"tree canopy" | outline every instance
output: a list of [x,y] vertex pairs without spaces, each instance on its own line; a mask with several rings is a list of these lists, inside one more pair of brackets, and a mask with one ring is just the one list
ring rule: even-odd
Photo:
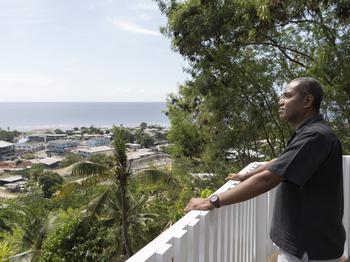
[[[193,155],[199,155],[204,160],[224,159],[228,150],[236,150],[241,161],[248,162],[255,158],[254,152],[258,151],[270,158],[277,156],[284,146],[291,130],[288,126],[278,120],[277,103],[281,91],[292,79],[302,76],[312,76],[319,80],[325,90],[326,98],[322,106],[322,112],[331,123],[343,142],[345,151],[349,151],[350,147],[348,135],[350,119],[349,101],[350,93],[350,66],[348,62],[350,57],[350,1],[330,1],[312,0],[308,1],[250,0],[205,0],[169,1],[157,0],[160,9],[167,16],[168,22],[162,30],[163,34],[171,39],[173,49],[178,52],[188,61],[187,71],[192,78],[181,85],[177,94],[170,95],[168,99],[168,114],[172,124],[169,137],[177,149],[187,147],[187,152],[195,134],[196,139]],[[180,130],[187,131],[190,124],[194,128],[189,132],[177,132]],[[176,121],[181,114],[184,121]]]

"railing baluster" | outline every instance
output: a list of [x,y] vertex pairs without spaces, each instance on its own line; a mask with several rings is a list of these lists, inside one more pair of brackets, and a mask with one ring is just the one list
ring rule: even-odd
[[239,249],[239,240],[238,236],[239,232],[239,205],[235,205],[234,207],[235,211],[235,216],[234,237],[235,246],[234,250],[235,250],[234,256],[234,260],[232,261],[238,261]]
[[268,235],[267,227],[268,221],[267,213],[268,207],[267,194],[263,194],[256,199],[256,209],[257,217],[255,230],[256,234],[256,261],[266,261],[267,254],[266,251],[267,251],[266,244],[266,238]]
[[172,255],[173,249],[172,245],[168,244],[164,244],[156,253],[156,262],[172,262]]
[[200,214],[200,231],[201,233],[199,238],[200,242],[199,251],[199,261],[204,262],[209,262],[209,229],[211,226],[209,223],[209,211],[205,211]]
[[180,230],[174,237],[173,241],[174,243],[174,261],[172,262],[180,262],[187,261],[188,259],[188,231],[184,230]]
[[220,226],[218,230],[220,235],[218,240],[218,260],[216,261],[222,261],[224,262],[225,242],[224,244],[225,230],[225,217],[226,209],[224,208],[220,208],[219,211],[219,222]]
[[210,225],[212,225],[210,229],[210,237],[211,235],[213,240],[212,244],[213,248],[212,249],[212,257],[211,255],[212,262],[216,262],[218,257],[219,249],[218,242],[219,232],[219,210],[215,209],[214,211],[213,209],[213,223]]
[[350,229],[350,191],[349,187],[350,183],[350,156],[343,156],[343,172],[344,182],[343,180],[344,186],[344,213],[343,222],[345,229],[347,233],[347,238],[344,250],[344,256],[349,257],[350,249],[350,243],[349,239]]
[[226,261],[232,261],[230,257],[230,254],[232,250],[232,232],[233,234],[232,225],[232,212],[231,212],[233,204],[229,206],[226,206],[226,244],[227,248],[226,253]]
[[230,226],[230,246],[231,248],[229,250],[229,261],[234,261],[234,256],[235,238],[235,218],[235,205],[231,205],[230,207],[229,205],[230,218],[230,222],[229,220]]
[[193,219],[188,225],[188,262],[199,262],[199,238],[198,240],[200,220],[198,219]]
[[238,250],[237,250],[239,254],[238,258],[239,260],[237,261],[243,261],[243,253],[242,240],[243,228],[243,207],[241,203],[237,205],[239,205],[239,220],[238,237],[238,244],[239,242]]

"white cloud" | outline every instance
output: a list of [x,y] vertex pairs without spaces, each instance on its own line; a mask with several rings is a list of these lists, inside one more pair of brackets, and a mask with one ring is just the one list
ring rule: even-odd
[[145,28],[139,25],[134,22],[124,18],[118,18],[114,17],[116,18],[109,18],[109,19],[113,24],[115,27],[121,30],[134,33],[149,35],[157,36],[161,36],[161,34],[159,32]]

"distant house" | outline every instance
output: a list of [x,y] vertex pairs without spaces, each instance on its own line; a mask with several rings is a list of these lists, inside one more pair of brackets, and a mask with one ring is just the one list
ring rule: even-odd
[[57,158],[51,157],[47,157],[45,158],[40,160],[39,163],[40,163],[46,166],[46,167],[53,168],[58,166],[61,161],[62,160]]
[[103,135],[101,134],[83,134],[83,138],[86,140],[87,139],[96,138],[103,137]]
[[48,151],[51,152],[61,154],[63,154],[71,149],[76,147],[79,145],[79,141],[75,140],[53,140],[55,141],[50,141],[47,146]]
[[103,137],[94,137],[96,138],[92,138],[86,141],[87,145],[91,147],[105,146],[110,144],[111,142],[111,140],[107,138]]
[[28,135],[28,142],[46,142],[46,135],[44,134],[38,134],[34,135]]
[[15,175],[8,177],[4,178],[0,178],[0,186],[3,186],[10,183],[14,183],[19,181],[23,181],[23,177],[20,175]]
[[85,157],[88,157],[94,154],[105,154],[109,155],[113,154],[113,148],[109,146],[100,146],[96,147],[80,148],[77,151],[79,154]]
[[141,149],[141,145],[136,143],[126,143],[126,147],[135,151],[135,150],[140,149]]
[[8,191],[12,192],[16,192],[20,191],[25,188],[25,186],[27,183],[22,176],[18,175],[14,175],[6,178],[0,178],[0,186],[4,186]]
[[25,189],[25,187],[27,183],[27,181],[17,181],[19,182],[5,184],[4,186],[8,191],[13,192],[19,192]]
[[0,160],[4,161],[8,160],[12,160],[16,157],[15,150],[15,145],[11,143],[4,141],[0,141]]
[[46,142],[52,141],[55,140],[60,140],[65,139],[67,138],[67,134],[46,134]]
[[29,152],[35,152],[46,149],[45,148],[45,144],[42,142],[26,142],[22,143],[17,143],[15,146],[16,150],[22,152],[26,153]]
[[34,135],[28,135],[28,138],[29,142],[47,142],[55,140],[65,139],[67,138],[67,134],[36,134]]

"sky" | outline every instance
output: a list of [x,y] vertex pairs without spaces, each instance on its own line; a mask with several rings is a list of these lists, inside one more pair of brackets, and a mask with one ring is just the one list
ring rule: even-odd
[[49,101],[70,102],[113,102],[145,102],[166,101],[167,94],[177,91],[179,85],[190,77],[182,71],[186,63],[182,57],[171,49],[171,40],[160,34],[159,27],[166,25],[166,17],[161,14],[156,3],[151,0],[0,0],[0,102],[45,102]]

